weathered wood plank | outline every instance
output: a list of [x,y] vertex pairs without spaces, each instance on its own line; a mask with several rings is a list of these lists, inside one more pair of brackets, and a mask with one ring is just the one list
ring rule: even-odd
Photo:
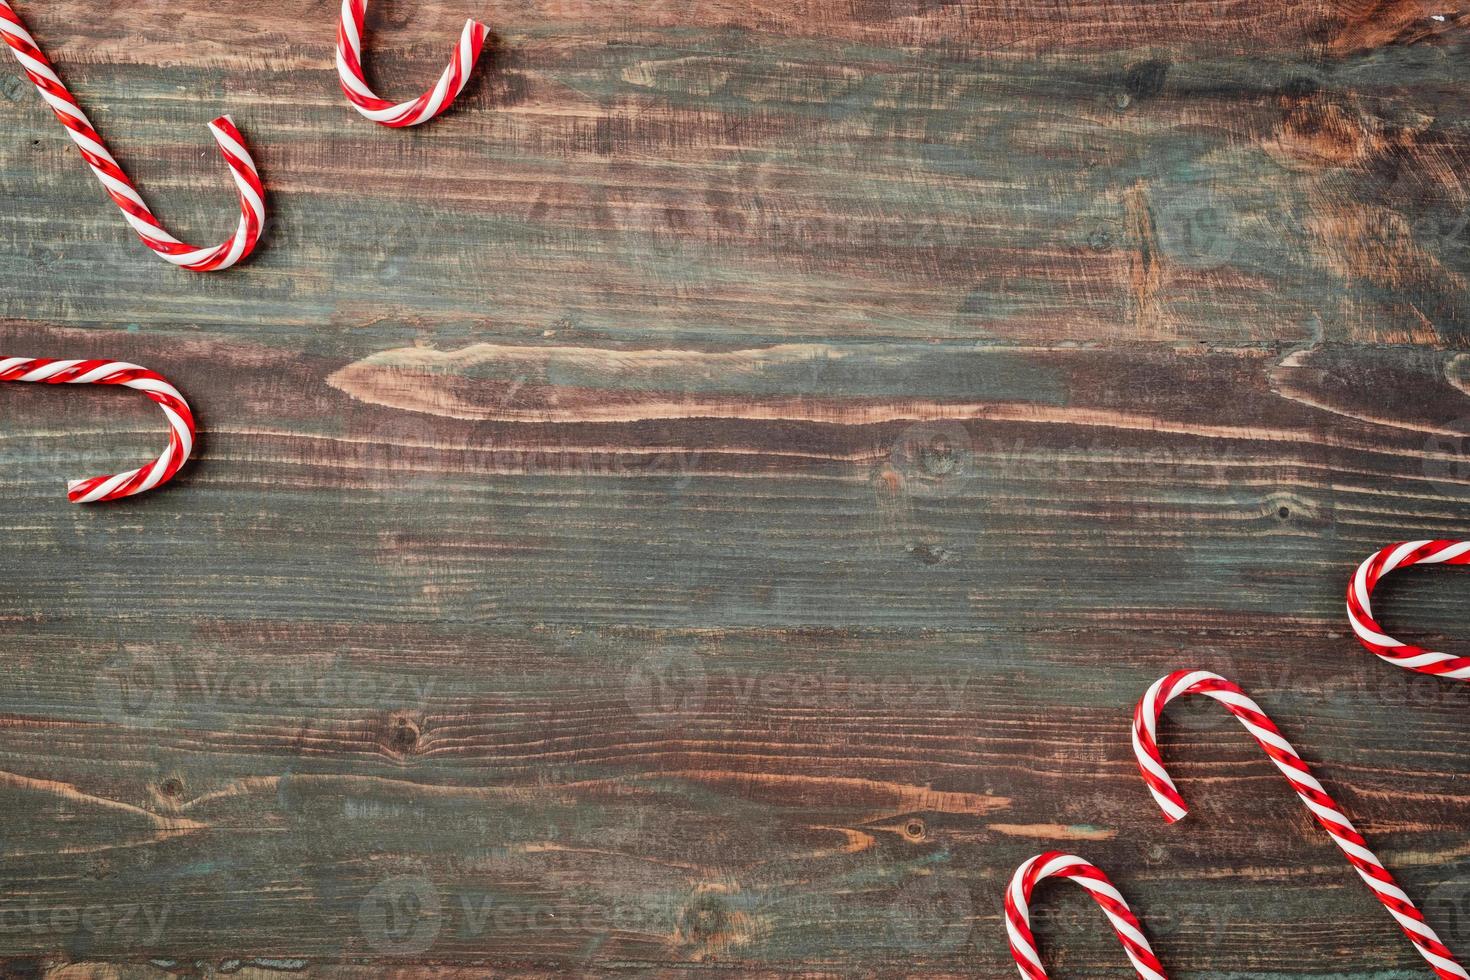
[[[169,490],[103,510],[68,506],[60,481],[157,450],[156,410],[129,393],[5,387],[0,415],[0,637],[1,973],[58,976],[303,971],[322,976],[732,972],[742,975],[1009,975],[999,896],[1012,867],[1046,846],[1073,847],[1107,867],[1140,909],[1170,970],[1186,976],[1420,976],[1421,963],[1234,722],[1206,704],[1170,708],[1166,748],[1195,813],[1173,828],[1152,813],[1125,740],[1132,702],[1159,673],[1188,663],[1236,677],[1275,715],[1452,946],[1470,948],[1463,688],[1396,671],[1362,653],[1346,630],[1341,595],[1354,562],[1391,539],[1462,535],[1470,486],[1466,332],[1466,40],[1460,15],[1423,4],[918,3],[375,3],[371,69],[385,92],[421,89],[467,13],[497,28],[491,64],[459,110],[412,134],[370,128],[334,92],[331,3],[274,0],[251,9],[145,3],[103,9],[64,0],[22,10],[160,212],[194,239],[221,233],[232,206],[202,123],[229,110],[249,135],[272,189],[269,241],[254,262],[226,276],[182,277],[134,244],[32,92],[0,81],[0,342],[8,353],[129,358],[165,371],[194,401],[204,427],[200,456]],[[1046,894],[1038,931],[1059,976],[1129,975],[1096,910],[1059,888]],[[1381,605],[1399,635],[1462,644],[1463,576],[1420,568],[1384,583]]]

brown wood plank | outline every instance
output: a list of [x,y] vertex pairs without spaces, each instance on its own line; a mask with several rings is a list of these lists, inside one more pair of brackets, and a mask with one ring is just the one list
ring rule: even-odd
[[[1211,704],[1170,708],[1165,749],[1194,814],[1169,828],[1151,807],[1126,741],[1132,703],[1164,671],[1194,665],[1238,679],[1271,712],[1452,947],[1470,948],[1464,687],[1397,671],[1362,652],[1348,631],[1341,596],[1355,562],[1390,540],[1462,536],[1470,485],[1465,14],[1425,3],[1065,2],[611,2],[374,4],[369,69],[385,94],[420,91],[467,14],[495,27],[492,55],[460,107],[416,132],[386,132],[355,116],[336,91],[331,3],[99,5],[63,0],[20,10],[170,228],[201,242],[223,234],[233,205],[203,123],[231,111],[263,165],[273,218],[260,254],[225,276],[182,276],[137,246],[33,91],[0,77],[0,351],[137,360],[176,380],[201,415],[200,454],[169,489],[103,509],[68,505],[62,481],[157,451],[157,409],[132,393],[0,385],[0,648],[0,974],[22,976],[456,976],[583,974],[1013,975],[1000,916],[1002,887],[1021,859],[1055,845],[1103,864],[1134,902],[1172,976],[1421,976],[1422,963],[1237,724]],[[1071,889],[1047,888],[1036,920],[1056,976],[1130,976],[1101,916]],[[1406,639],[1463,648],[1463,571],[1414,569],[1380,587],[1385,620]]]

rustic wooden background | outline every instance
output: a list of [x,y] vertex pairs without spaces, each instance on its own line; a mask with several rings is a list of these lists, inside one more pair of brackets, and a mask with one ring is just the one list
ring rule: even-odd
[[[1423,964],[1236,723],[1210,704],[1171,708],[1165,747],[1194,815],[1165,827],[1136,775],[1126,735],[1133,702],[1173,667],[1215,668],[1247,686],[1293,738],[1452,947],[1470,951],[1470,690],[1382,665],[1346,633],[1341,594],[1356,561],[1391,540],[1462,535],[1470,496],[1470,34],[1457,4],[1406,1],[570,0],[374,4],[369,68],[383,92],[408,98],[436,75],[466,14],[494,26],[493,50],[457,110],[413,133],[370,126],[341,100],[332,63],[334,2],[18,2],[18,7],[164,219],[190,241],[216,242],[233,223],[233,196],[204,124],[228,110],[248,136],[270,188],[268,241],[247,267],[203,278],[175,272],[133,241],[56,123],[11,67],[0,77],[0,352],[139,360],[178,382],[202,417],[202,452],[170,489],[112,507],[68,505],[62,480],[148,459],[164,438],[156,408],[132,393],[6,385],[0,393],[0,813],[0,954],[6,976],[639,974],[1012,975],[999,911],[1010,870],[1038,849],[1074,849],[1105,866],[1135,903],[1170,970],[1191,977],[1423,977]],[[1037,917],[1058,977],[1132,975],[1101,917],[1074,888],[1046,887]],[[1402,572],[1381,590],[1388,623],[1426,643],[1464,643],[1462,573]]]

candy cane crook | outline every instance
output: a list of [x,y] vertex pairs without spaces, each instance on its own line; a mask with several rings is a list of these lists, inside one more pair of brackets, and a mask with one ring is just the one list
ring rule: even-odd
[[337,65],[344,94],[362,116],[386,126],[397,128],[419,125],[437,116],[447,109],[467,85],[470,74],[478,60],[489,32],[486,26],[472,19],[467,20],[454,53],[435,86],[414,100],[396,104],[379,98],[367,84],[362,65],[362,41],[367,0],[343,0],[340,14],[337,53]]
[[159,375],[135,364],[97,360],[62,360],[16,357],[0,357],[0,381],[50,383],[120,385],[141,391],[161,407],[171,427],[169,445],[156,461],[141,468],[113,476],[101,476],[68,483],[68,498],[75,503],[103,502],[146,492],[171,479],[192,453],[196,432],[195,421],[190,407],[178,390]]
[[1398,666],[1424,673],[1460,680],[1470,680],[1470,657],[1454,656],[1403,643],[1387,635],[1374,617],[1371,605],[1372,593],[1381,577],[1397,568],[1421,564],[1470,564],[1470,541],[1422,540],[1390,545],[1366,559],[1358,568],[1347,589],[1347,608],[1350,624],[1363,646],[1379,657]]
[[51,108],[114,203],[144,243],[166,261],[194,272],[226,270],[254,251],[265,218],[264,191],[253,159],[229,116],[221,116],[210,123],[210,129],[239,191],[240,221],[232,238],[213,248],[199,248],[182,242],[165,231],[125,172],[115,160],[77,102],[7,0],[0,0],[0,32],[29,78]]
[[1442,980],[1464,980],[1469,976],[1425,921],[1421,913],[1374,854],[1346,816],[1310,772],[1308,766],[1257,704],[1235,684],[1211,672],[1180,670],[1165,676],[1150,687],[1137,706],[1133,727],[1133,745],[1144,780],[1170,824],[1186,816],[1188,809],[1163,765],[1157,742],[1157,724],[1167,703],[1184,694],[1202,694],[1221,702],[1259,743],[1299,796],[1425,959]]
[[1029,924],[1029,908],[1032,891],[1040,881],[1049,877],[1069,877],[1090,893],[1106,915],[1140,978],[1144,980],[1167,980],[1165,973],[1127,903],[1103,871],[1084,859],[1076,856],[1052,851],[1030,858],[1018,867],[1006,891],[1004,907],[1011,950],[1023,980],[1047,980],[1048,975],[1041,963]]

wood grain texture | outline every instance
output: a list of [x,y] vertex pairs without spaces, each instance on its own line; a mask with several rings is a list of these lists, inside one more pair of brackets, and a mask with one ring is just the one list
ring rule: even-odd
[[[234,204],[203,124],[231,111],[260,160],[274,214],[259,256],[225,276],[182,276],[132,241],[52,118],[18,77],[0,77],[0,349],[12,354],[134,359],[175,380],[201,415],[201,454],[169,490],[103,509],[67,505],[62,479],[149,457],[160,437],[154,407],[123,391],[0,390],[0,679],[0,974],[43,977],[632,975],[1009,976],[1000,891],[1021,859],[1057,845],[1103,865],[1135,903],[1171,973],[1202,977],[1421,977],[1422,963],[1232,719],[1206,704],[1170,707],[1165,748],[1194,813],[1171,828],[1152,810],[1126,741],[1132,703],[1167,669],[1198,665],[1233,677],[1271,711],[1451,946],[1470,951],[1469,690],[1389,668],[1358,649],[1341,610],[1346,577],[1360,558],[1394,539],[1463,536],[1470,495],[1470,119],[1467,14],[1428,2],[851,0],[375,1],[368,68],[380,92],[407,98],[435,75],[466,15],[496,29],[487,64],[453,112],[411,133],[369,126],[339,97],[332,62],[334,3],[53,2],[20,9],[171,230],[192,241],[223,235]],[[1413,569],[1384,582],[1376,601],[1395,636],[1465,646],[1463,572]],[[1046,888],[1037,929],[1057,976],[1130,976],[1101,918],[1079,893]]]

